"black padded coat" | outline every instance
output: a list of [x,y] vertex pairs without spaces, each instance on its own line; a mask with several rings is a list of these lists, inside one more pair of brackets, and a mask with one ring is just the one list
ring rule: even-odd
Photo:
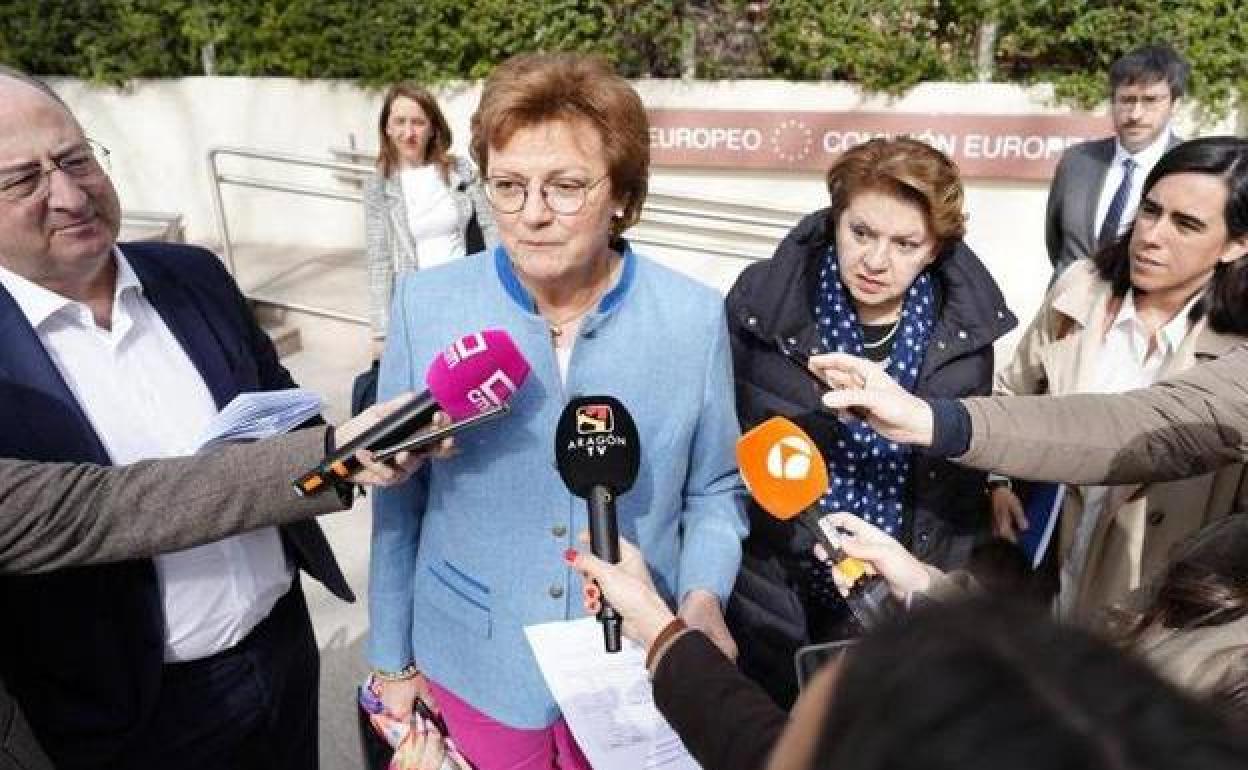
[[[819,409],[820,387],[778,352],[776,338],[809,354],[822,351],[814,317],[814,297],[820,260],[831,244],[827,209],[808,215],[786,236],[770,260],[752,265],[743,272],[727,296],[727,315],[734,362],[737,410],[744,431],[775,415],[793,417]],[[793,654],[800,645],[810,643],[807,613],[797,589],[801,562],[808,561],[813,540],[799,525],[775,520],[751,502],[751,528],[740,573],[727,612],[729,626],[741,649],[740,666],[787,709],[796,694]],[[992,276],[974,253],[960,240],[933,265],[939,311],[915,389],[923,397],[956,397],[990,394],[993,374],[993,343],[1017,324]],[[985,473],[915,454],[902,541],[920,558],[946,570],[964,565],[973,546],[990,535],[990,513],[984,489]]]

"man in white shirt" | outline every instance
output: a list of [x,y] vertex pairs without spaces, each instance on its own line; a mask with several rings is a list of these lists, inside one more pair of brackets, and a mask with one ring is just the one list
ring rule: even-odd
[[1049,192],[1046,215],[1046,246],[1056,277],[1074,260],[1090,256],[1107,242],[1126,232],[1134,217],[1145,178],[1166,150],[1182,140],[1171,132],[1171,118],[1185,91],[1189,64],[1168,45],[1155,45],[1134,50],[1114,62],[1109,71],[1111,115],[1116,136],[1071,146],[1061,157]]
[[[292,382],[219,259],[200,248],[171,244],[116,244],[121,208],[105,167],[107,151],[87,138],[64,104],[41,84],[16,71],[0,70],[0,262],[0,457],[113,464],[191,453],[204,426],[239,392],[292,387]],[[0,581],[0,609],[7,630],[0,637],[0,671],[58,768],[315,768],[319,657],[297,574],[302,568],[346,601],[354,598],[317,524],[302,522],[242,535],[150,559]]]

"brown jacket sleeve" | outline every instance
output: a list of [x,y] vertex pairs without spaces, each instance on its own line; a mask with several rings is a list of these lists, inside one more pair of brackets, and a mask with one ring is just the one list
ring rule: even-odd
[[1119,484],[1178,479],[1203,474],[1224,465],[1248,461],[1248,346],[1242,346],[1214,361],[1193,368],[1149,388],[1121,394],[969,399],[963,402],[971,417],[972,437],[968,451],[955,461],[977,468],[989,468],[1018,478],[1086,484],[1095,483]]
[[679,636],[665,652],[656,667],[653,683],[655,704],[699,764],[708,770],[753,770],[764,767],[771,751],[788,721],[788,714],[776,705],[758,685],[747,677],[701,632],[691,631]]
[[342,508],[336,495],[328,494],[309,499],[298,498],[289,483],[294,476],[319,462],[323,456],[325,427],[316,427],[252,444],[231,446],[199,456],[144,461],[123,467],[103,467],[86,464],[45,463],[0,459],[0,573],[42,572],[74,566],[144,557],[205,543],[251,529],[298,520]]

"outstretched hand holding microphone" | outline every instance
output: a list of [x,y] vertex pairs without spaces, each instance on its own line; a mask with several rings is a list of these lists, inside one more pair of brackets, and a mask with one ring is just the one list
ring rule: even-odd
[[[587,500],[590,541],[593,554],[608,563],[617,563],[621,559],[615,498],[632,487],[639,471],[640,455],[639,437],[632,417],[617,399],[605,395],[576,398],[569,402],[561,414],[555,436],[556,465],[563,482],[575,495]],[[601,599],[596,613],[603,627],[606,652],[618,652],[621,648],[621,618],[615,607]]]
[[[724,623],[718,599],[705,589],[694,588],[681,597],[678,613],[674,615],[654,589],[647,568],[636,547],[619,537],[615,499],[632,487],[639,471],[641,455],[636,425],[623,404],[611,396],[589,396],[573,399],[564,409],[557,428],[555,445],[556,463],[562,479],[574,494],[588,500],[589,534],[581,539],[590,542],[595,570],[612,569],[608,582],[617,588],[594,584],[592,575],[578,565],[588,558],[569,551],[567,561],[583,573],[586,604],[603,624],[605,650],[619,652],[621,633],[635,640],[647,638],[653,620],[664,620],[659,629],[677,615],[686,626],[703,631],[728,658],[736,658],[736,646]],[[618,586],[617,562],[632,581]],[[635,610],[642,614],[635,619],[628,616]]]
[[[374,453],[404,462],[416,451],[436,447],[444,454],[451,444],[444,439],[457,429],[469,427],[487,417],[505,414],[509,400],[527,378],[530,367],[510,337],[504,330],[486,330],[456,339],[431,362],[425,377],[427,389],[399,406],[366,430],[338,442],[321,463],[291,483],[300,495],[315,495],[350,479]],[[373,463],[369,470],[379,472],[379,464]]]

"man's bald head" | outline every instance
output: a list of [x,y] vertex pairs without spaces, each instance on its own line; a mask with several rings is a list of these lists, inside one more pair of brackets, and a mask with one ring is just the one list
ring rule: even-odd
[[6,65],[0,64],[0,88],[4,85],[6,80],[13,81],[30,87],[42,93],[54,101],[72,115],[72,112],[58,94],[42,80],[26,73]]
[[111,249],[119,230],[121,214],[115,188],[94,154],[94,147],[67,106],[44,82],[11,68],[0,67],[0,164],[0,266],[64,296],[81,301],[98,295],[111,297],[113,266]]

